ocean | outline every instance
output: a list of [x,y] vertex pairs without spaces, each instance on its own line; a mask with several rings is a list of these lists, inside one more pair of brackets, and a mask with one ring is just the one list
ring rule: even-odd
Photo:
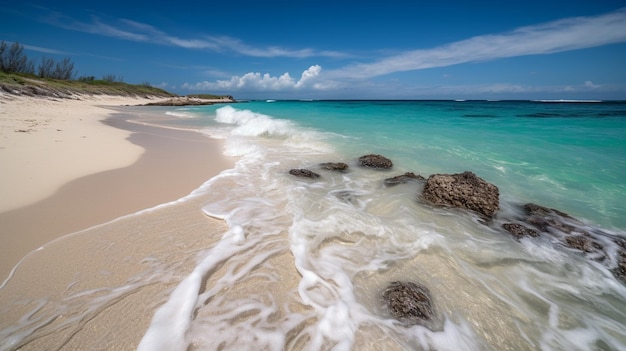
[[[500,217],[513,213],[519,204],[534,203],[565,212],[587,225],[626,238],[626,103],[619,102],[503,101],[279,101],[267,100],[221,106],[191,107],[168,110],[174,124],[202,128],[208,135],[226,139],[225,154],[240,159],[235,168],[207,182],[199,191],[213,194],[202,210],[208,215],[225,220],[231,229],[179,287],[166,305],[177,310],[194,298],[193,311],[210,317],[193,321],[179,337],[155,318],[142,345],[158,344],[168,340],[182,346],[193,340],[193,349],[422,349],[427,350],[626,349],[626,286],[609,273],[617,258],[600,263],[546,235],[518,240],[481,222],[477,215],[459,210],[433,207],[419,200],[422,184],[414,182],[386,188],[382,180],[407,172],[424,175],[470,171],[500,188]],[[391,281],[412,281],[427,287],[432,295],[435,319],[421,325],[407,325],[392,319],[380,295]],[[217,292],[261,279],[278,284],[270,258],[287,249],[300,276],[290,299],[298,300],[299,308],[275,299],[269,289],[230,300]],[[393,169],[384,171],[358,167],[358,156],[377,153],[393,160]],[[214,286],[198,296],[198,280],[207,278],[218,268],[229,271],[213,282]],[[318,179],[301,179],[288,174],[288,170],[305,168],[320,174]],[[344,162],[350,166],[346,172],[324,171],[319,165],[325,162]]]
[[[189,196],[205,199],[200,209],[208,216],[225,220],[229,230],[200,256],[193,271],[184,276],[155,313],[138,349],[143,350],[626,350],[626,283],[615,277],[621,249],[605,239],[626,237],[626,102],[518,101],[279,101],[269,100],[189,107],[141,107],[142,111],[162,116],[157,122],[172,127],[192,128],[225,141],[224,154],[236,159],[236,166],[209,180]],[[500,209],[490,222],[470,211],[430,205],[421,198],[423,180],[388,187],[383,180],[409,172],[427,177],[434,174],[455,174],[470,171],[499,189]],[[564,245],[558,234],[517,239],[499,227],[508,218],[516,217],[527,202],[559,210],[578,220],[576,230],[604,235],[602,258]],[[395,319],[384,301],[383,291],[395,281],[411,282],[429,289],[434,317],[417,324]],[[383,170],[360,167],[358,157],[377,153],[393,161],[392,169]],[[290,169],[307,169],[321,175],[313,179],[291,176]],[[322,169],[321,163],[344,162],[349,168],[341,172]]]

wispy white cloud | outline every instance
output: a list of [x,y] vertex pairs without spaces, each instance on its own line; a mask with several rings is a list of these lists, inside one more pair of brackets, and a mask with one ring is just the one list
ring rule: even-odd
[[296,80],[295,78],[291,77],[289,73],[285,73],[279,76],[272,76],[267,73],[263,74],[256,72],[247,73],[242,76],[233,76],[228,80],[218,80],[214,82],[207,81],[196,83],[184,83],[181,88],[189,90],[211,90],[244,91],[256,90],[265,91],[275,91],[290,90],[310,87],[311,88],[319,88],[315,82],[322,69],[319,65],[315,65],[310,67],[302,73],[300,79]]
[[[39,52],[47,54],[56,55],[65,55],[70,56],[73,54],[70,52],[64,51],[56,49],[37,46],[21,43],[17,42],[25,49],[31,51]],[[8,41],[4,41],[7,45],[11,45],[15,43],[16,42]]]
[[205,49],[217,52],[233,52],[241,55],[255,57],[290,57],[295,58],[318,57],[348,57],[344,53],[333,51],[318,51],[310,48],[298,49],[288,49],[277,46],[257,47],[246,44],[239,39],[226,36],[215,36],[207,35],[194,38],[183,38],[169,34],[151,25],[127,19],[119,19],[107,24],[97,17],[92,17],[90,22],[80,21],[58,13],[54,13],[45,18],[48,23],[65,29],[111,37],[129,41],[148,42],[161,45],[168,45],[188,49]]
[[57,13],[47,18],[48,22],[54,25],[65,29],[99,35],[118,38],[125,40],[143,42],[150,40],[150,36],[143,33],[135,32],[130,30],[104,23],[97,17],[92,17],[91,22],[84,22],[78,21],[61,14]]
[[25,44],[23,44],[24,49],[32,51],[55,55],[65,55],[69,56],[73,54],[72,53],[60,50],[55,49],[36,46]]
[[495,59],[528,55],[547,54],[593,47],[615,43],[626,42],[626,7],[617,11],[595,17],[575,17],[532,26],[522,27],[507,33],[479,36],[430,49],[414,50],[387,57],[372,63],[363,63],[351,65],[332,71],[327,72],[327,77],[340,78],[369,78],[398,72],[448,66],[462,63],[486,61]]
[[347,57],[348,55],[344,53],[333,51],[317,51],[309,48],[301,49],[288,49],[277,46],[261,47],[256,47],[248,45],[239,39],[226,36],[207,36],[204,41],[212,43],[218,47],[223,49],[227,49],[246,56],[259,57],[281,57],[302,58],[319,56],[340,58],[341,57]]

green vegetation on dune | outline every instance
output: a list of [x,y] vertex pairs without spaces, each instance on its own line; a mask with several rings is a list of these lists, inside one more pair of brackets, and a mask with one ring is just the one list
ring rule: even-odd
[[[59,61],[44,56],[38,66],[24,54],[24,47],[17,42],[10,45],[1,40],[0,45],[0,95],[6,94],[20,96],[32,96],[62,98],[74,98],[78,95],[105,95],[139,97],[164,97],[175,98],[179,95],[152,86],[146,82],[139,84],[130,84],[123,82],[123,78],[110,74],[104,75],[101,79],[97,79],[93,76],[82,76],[75,80],[74,64],[69,57]],[[228,99],[233,100],[231,96],[223,96],[207,94],[196,94],[188,97],[200,99]]]
[[64,80],[49,78],[41,78],[34,75],[23,73],[9,73],[0,71],[0,91],[14,95],[41,96],[46,96],[63,98],[67,98],[73,95],[108,95],[131,96],[142,96],[175,97],[177,95],[155,87],[145,84],[134,85],[122,82],[114,82],[103,80]]

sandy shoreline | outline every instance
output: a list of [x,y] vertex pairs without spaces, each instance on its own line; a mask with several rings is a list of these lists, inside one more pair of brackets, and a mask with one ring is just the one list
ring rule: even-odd
[[[4,143],[10,146],[0,150],[3,168],[7,170],[0,179],[5,204],[31,202],[27,206],[0,212],[1,239],[3,243],[0,253],[0,274],[4,279],[10,270],[25,254],[58,237],[184,196],[220,171],[232,165],[221,156],[221,143],[198,133],[158,128],[125,122],[123,116],[108,119],[103,125],[104,117],[115,112],[93,104],[115,106],[146,101],[142,99],[117,98],[79,101],[41,101],[31,98],[17,101],[18,109],[9,102],[10,108],[5,109],[13,119],[34,119],[51,120],[42,131],[34,131],[27,141],[22,140],[19,134],[17,143],[6,136]],[[46,150],[50,142],[46,130],[54,130],[65,129],[64,135],[54,137],[64,146]],[[31,199],[42,197],[34,191],[46,194],[65,178],[66,183],[50,196],[34,203]],[[72,141],[81,139],[79,134],[88,134],[93,141],[88,144]],[[21,162],[30,164],[25,170],[19,167]],[[54,159],[53,166],[49,165],[50,157]],[[62,119],[63,114],[74,117]],[[132,165],[124,167],[130,160]],[[46,152],[34,154],[37,150]],[[19,189],[31,189],[24,192]]]
[[103,106],[117,106],[142,103],[154,100],[109,96],[83,97],[83,100],[56,100],[43,98],[6,96],[0,100],[0,163],[10,171],[0,173],[0,213],[31,204],[50,196],[64,184],[77,178],[102,171],[129,166],[139,159],[143,151],[141,147],[125,141],[132,133],[120,129],[104,127],[101,122],[112,112]]
[[[124,216],[184,197],[214,175],[232,166],[232,161],[221,155],[221,142],[195,132],[167,129],[127,122],[125,116],[117,114],[102,123],[103,119],[115,111],[100,107],[144,103],[146,99],[90,99],[86,101],[51,101],[43,99],[19,98],[0,105],[2,116],[2,158],[13,172],[0,178],[4,191],[11,195],[11,201],[5,201],[0,216],[1,237],[0,272],[3,281],[20,258],[28,254],[0,292],[0,339],[7,336],[1,333],[14,327],[23,316],[43,302],[71,300],[73,292],[102,290],[111,293],[117,293],[111,287],[122,285],[138,274],[148,274],[158,264],[184,267],[193,264],[196,252],[218,238],[226,229],[224,222],[208,218],[200,210],[199,199],[186,201],[183,205],[158,207],[136,215]],[[23,349],[60,348],[77,349],[97,345],[113,345],[117,348],[133,349],[145,331],[158,301],[153,298],[167,293],[167,285],[176,284],[181,277],[158,277],[155,282],[137,287],[129,296],[120,291],[120,297],[101,309],[92,320],[62,327],[68,333],[34,334],[26,339],[28,345]],[[32,193],[20,198],[11,188],[23,188],[36,181]],[[42,154],[36,153],[49,147],[55,140],[64,146]],[[18,123],[31,123],[33,130],[22,132]],[[26,170],[20,168],[22,160],[28,160],[32,167]],[[69,236],[65,235],[106,222],[110,222]],[[71,312],[65,312],[63,317],[52,324],[71,318]],[[32,171],[44,173],[42,178],[36,172],[32,178],[23,175]],[[54,168],[45,162],[54,153]],[[83,154],[70,153],[72,148],[79,148]],[[123,325],[119,324],[120,315],[128,319]],[[33,318],[50,311],[45,307]],[[112,343],[102,341],[108,337],[117,339]],[[82,336],[76,336],[73,328],[79,328]],[[96,330],[84,324],[96,323]],[[86,146],[81,139],[87,139],[92,142]],[[31,138],[29,142],[14,138]],[[83,155],[94,162],[83,160]],[[133,303],[132,313],[128,303]]]

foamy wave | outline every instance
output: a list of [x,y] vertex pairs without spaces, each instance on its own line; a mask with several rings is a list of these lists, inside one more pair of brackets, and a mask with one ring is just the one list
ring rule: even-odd
[[296,125],[292,122],[287,120],[275,119],[269,116],[261,114],[248,110],[238,110],[230,106],[226,106],[216,110],[216,116],[215,120],[220,123],[233,124],[238,126],[231,132],[232,135],[253,136],[287,137],[297,133]]
[[190,112],[186,112],[179,110],[175,111],[169,111],[165,112],[166,115],[175,117],[180,118],[196,118],[198,117],[194,114]]
[[216,114],[215,121],[235,126],[228,132],[232,139],[227,144],[226,154],[230,156],[240,156],[257,147],[248,145],[250,142],[238,137],[259,137],[271,139],[284,143],[276,146],[286,146],[298,148],[302,151],[308,150],[312,152],[330,152],[333,150],[328,143],[325,142],[326,136],[322,133],[300,127],[295,123],[287,120],[275,118],[248,110],[239,110],[230,106],[226,106],[216,110]]

